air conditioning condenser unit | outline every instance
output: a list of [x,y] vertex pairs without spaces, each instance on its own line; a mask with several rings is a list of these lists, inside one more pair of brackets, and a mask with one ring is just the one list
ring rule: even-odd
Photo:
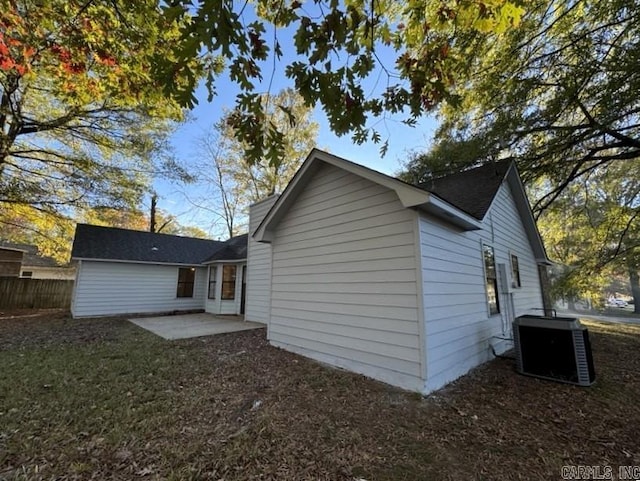
[[513,332],[518,372],[526,375],[584,386],[590,386],[595,381],[595,372],[588,331],[576,318],[524,315],[516,318],[513,323]]

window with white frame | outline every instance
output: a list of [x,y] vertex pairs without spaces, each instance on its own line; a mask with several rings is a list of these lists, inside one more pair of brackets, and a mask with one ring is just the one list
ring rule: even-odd
[[236,273],[236,265],[224,265],[222,269],[222,279],[221,300],[235,300]]
[[486,292],[489,311],[491,315],[500,313],[500,308],[498,296],[498,285],[497,274],[494,250],[493,247],[483,244],[483,255],[484,263]]
[[517,288],[521,288],[521,281],[519,263],[518,257],[514,254],[510,254],[511,261],[512,277],[513,287]]
[[209,269],[209,274],[208,295],[208,299],[215,299],[216,297],[216,279],[217,271],[216,266],[210,266]]

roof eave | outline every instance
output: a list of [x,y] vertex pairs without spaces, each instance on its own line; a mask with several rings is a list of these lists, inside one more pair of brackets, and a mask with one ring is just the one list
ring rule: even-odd
[[27,253],[28,253],[28,251],[24,249],[17,248],[0,245],[0,249],[18,252]]
[[537,265],[538,264],[539,264],[547,266],[552,266],[557,264],[547,258],[536,258]]
[[231,259],[220,259],[210,260],[202,262],[203,265],[210,265],[216,263],[238,263],[245,262],[247,261],[246,256],[245,258]]
[[482,221],[481,221],[466,213],[434,195],[430,195],[429,200],[425,203],[419,206],[420,209],[433,215],[466,231],[479,230],[482,228]]
[[22,265],[24,269],[28,268],[37,269],[62,269],[70,267],[67,265],[49,265],[35,264],[31,264],[23,262]]
[[192,263],[185,263],[169,261],[147,261],[139,260],[117,259],[99,258],[81,257],[77,257],[73,256],[75,257],[71,257],[71,261],[79,261],[102,262],[122,263],[139,264],[155,265],[176,266],[203,267],[204,263],[200,262]]

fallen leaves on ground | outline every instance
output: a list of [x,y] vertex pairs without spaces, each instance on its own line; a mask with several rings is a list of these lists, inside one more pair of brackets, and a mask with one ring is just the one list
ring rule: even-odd
[[510,360],[495,360],[426,398],[347,372],[336,370],[270,346],[261,330],[176,341],[162,340],[123,319],[72,320],[63,312],[48,312],[38,316],[6,316],[0,320],[0,480],[58,479],[62,480],[117,479],[305,480],[528,479],[559,479],[562,465],[640,465],[638,430],[640,423],[640,326],[589,323],[598,378],[595,386],[584,388],[519,376]]

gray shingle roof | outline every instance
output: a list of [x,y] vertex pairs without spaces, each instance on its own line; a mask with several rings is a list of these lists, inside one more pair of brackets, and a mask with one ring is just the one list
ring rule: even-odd
[[[71,258],[130,261],[192,265],[216,261],[247,259],[247,234],[235,237],[224,242],[170,235],[83,224],[77,224]],[[479,220],[483,218],[490,206],[511,164],[507,161],[487,164],[473,169],[429,180],[415,186],[432,193]]]
[[132,230],[83,224],[77,224],[72,251],[72,258],[131,261],[191,265],[200,264],[226,245],[225,242]]
[[222,248],[217,251],[211,256],[204,261],[205,262],[232,260],[246,259],[247,255],[247,250],[248,234],[237,236],[227,240]]
[[491,163],[469,170],[429,180],[415,186],[432,193],[451,204],[478,219],[482,220],[489,208],[511,164],[508,160]]

